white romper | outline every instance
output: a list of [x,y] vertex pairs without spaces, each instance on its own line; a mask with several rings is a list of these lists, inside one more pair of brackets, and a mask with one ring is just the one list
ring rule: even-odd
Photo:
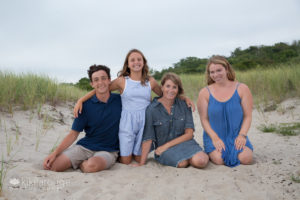
[[151,101],[151,89],[150,82],[146,81],[145,85],[141,85],[141,81],[136,81],[131,79],[127,75],[125,78],[125,87],[123,92],[121,95],[122,106],[122,110],[119,128],[120,153],[121,156],[129,156],[133,154],[136,155],[141,155],[141,144],[143,133],[145,121],[145,111],[147,107]]

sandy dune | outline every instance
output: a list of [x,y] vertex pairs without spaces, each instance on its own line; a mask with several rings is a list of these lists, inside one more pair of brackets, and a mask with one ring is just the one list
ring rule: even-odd
[[[47,105],[42,107],[39,115],[38,110],[30,111],[22,111],[17,108],[13,115],[0,111],[0,150],[5,162],[5,166],[8,170],[4,181],[3,192],[4,197],[0,197],[0,199],[105,199],[161,199],[247,199],[251,200],[282,199],[300,199],[300,183],[291,181],[291,175],[300,176],[300,135],[294,136],[283,136],[273,133],[263,133],[256,128],[265,121],[269,123],[300,122],[300,99],[291,99],[282,103],[276,110],[262,114],[254,110],[252,127],[248,135],[254,147],[254,155],[255,163],[250,166],[240,166],[233,168],[222,166],[217,166],[211,163],[203,170],[192,168],[180,169],[163,166],[154,161],[152,154],[149,159],[147,165],[140,167],[132,167],[117,163],[110,170],[86,175],[79,170],[68,170],[67,172],[59,173],[43,170],[42,165],[43,159],[55,145],[56,141],[60,142],[70,129],[72,122],[72,104],[59,105],[54,107]],[[193,117],[196,127],[195,138],[202,145],[202,129],[197,111]],[[7,146],[10,142],[12,146],[10,156],[7,156]]]

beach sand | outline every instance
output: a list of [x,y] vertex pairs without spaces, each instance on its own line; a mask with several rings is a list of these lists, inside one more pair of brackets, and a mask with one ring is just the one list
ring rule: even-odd
[[[214,165],[210,162],[205,169],[196,169],[192,167],[181,169],[160,165],[153,158],[153,153],[149,156],[147,164],[141,167],[134,167],[116,163],[111,169],[96,173],[86,174],[78,170],[71,169],[60,173],[43,170],[42,163],[45,158],[58,141],[59,143],[69,131],[73,122],[72,112],[73,104],[68,103],[54,107],[45,104],[38,115],[38,110],[26,111],[16,108],[13,115],[5,112],[0,112],[0,155],[3,155],[4,165],[7,173],[3,183],[3,195],[0,199],[120,199],[124,200],[141,199],[161,200],[170,199],[232,199],[271,200],[284,199],[300,199],[300,183],[292,182],[291,175],[300,176],[300,135],[294,136],[284,136],[274,133],[262,133],[257,127],[263,123],[300,122],[300,99],[290,99],[280,104],[277,109],[263,114],[254,109],[253,114],[253,122],[248,135],[254,147],[254,165],[241,165],[234,168]],[[202,128],[197,110],[193,115],[196,129],[195,137],[202,147]],[[10,156],[7,156],[8,149],[10,149]],[[80,138],[85,134],[81,133]],[[6,147],[10,144],[11,148]]]

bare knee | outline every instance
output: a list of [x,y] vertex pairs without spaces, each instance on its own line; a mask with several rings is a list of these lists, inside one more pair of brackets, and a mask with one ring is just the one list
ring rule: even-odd
[[121,156],[120,158],[120,162],[123,164],[127,164],[127,165],[131,163],[132,159],[132,156]]
[[247,165],[251,165],[253,161],[252,155],[247,155],[245,156],[240,156],[239,159],[241,163],[242,164]]
[[94,163],[92,163],[88,162],[86,167],[89,173],[90,172],[95,172],[97,169],[98,167],[99,166]]
[[50,171],[59,172],[65,171],[55,165],[53,165],[50,169]]
[[215,159],[211,159],[214,164],[219,165],[223,165],[224,163],[223,159],[221,158],[213,158]]
[[71,162],[69,158],[62,154],[52,163],[52,165],[50,169],[52,171],[58,172],[62,172],[71,167],[72,166]]
[[224,163],[224,161],[223,160],[220,152],[217,152],[216,150],[212,152],[209,154],[210,161],[211,160],[214,164],[219,165],[223,165]]
[[95,162],[95,158],[93,161],[89,160],[86,160],[81,163],[80,168],[82,172],[87,173],[91,173],[100,171],[105,169],[106,168],[106,164],[105,162],[101,160],[102,161]]
[[252,157],[248,157],[240,160],[241,164],[247,165],[251,165],[253,160]]
[[209,159],[207,155],[208,154],[203,153],[205,152],[201,152],[199,153],[198,153],[195,155],[190,159],[190,163],[191,163],[193,167],[200,168],[204,168],[207,164]]
[[249,148],[245,148],[244,151],[239,154],[238,157],[241,163],[241,164],[248,165],[252,164],[253,160],[252,152]]
[[135,161],[139,163],[140,163],[141,159],[141,156],[139,156],[135,155],[134,158]]
[[80,170],[81,168],[82,172],[87,173],[95,172],[96,170],[96,165],[94,164],[89,163],[84,161],[80,166]]
[[182,161],[177,165],[177,168],[186,168],[188,165],[188,161],[186,160]]

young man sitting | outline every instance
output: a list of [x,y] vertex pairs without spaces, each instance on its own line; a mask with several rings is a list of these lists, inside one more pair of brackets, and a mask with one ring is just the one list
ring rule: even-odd
[[[82,113],[76,118],[74,120],[70,133],[65,137],[61,143],[55,150],[55,151],[46,157],[43,164],[44,169],[60,172],[72,167],[75,169],[79,168],[86,173],[95,172],[107,169],[111,167],[115,163],[118,156],[119,146],[118,136],[119,124],[121,113],[121,102],[120,95],[110,93],[109,86],[111,81],[109,68],[101,65],[94,65],[89,68],[88,73],[91,82],[91,86],[95,89],[96,93],[95,95],[84,103]],[[79,133],[85,129],[86,134],[84,138],[80,139],[76,144],[70,147],[76,140],[79,134]]]

